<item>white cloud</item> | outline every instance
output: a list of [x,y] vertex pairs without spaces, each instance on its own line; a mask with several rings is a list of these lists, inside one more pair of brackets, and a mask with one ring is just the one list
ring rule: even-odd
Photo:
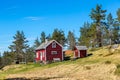
[[26,19],[30,20],[35,21],[43,19],[43,17],[39,17],[30,16],[23,18]]

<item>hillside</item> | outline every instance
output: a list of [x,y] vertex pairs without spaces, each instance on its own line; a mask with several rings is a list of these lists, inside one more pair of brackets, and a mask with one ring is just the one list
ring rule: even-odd
[[[74,61],[67,61],[54,63],[46,65],[33,64],[21,65],[12,65],[4,67],[3,70],[0,71],[0,79],[17,78],[32,79],[32,80],[36,79],[41,80],[120,80],[119,76],[120,74],[120,47],[116,48],[117,49],[113,49],[109,50],[108,48],[110,47],[101,47],[103,48],[98,48],[90,50],[89,49],[89,54],[91,54],[91,55],[85,58],[78,59]],[[109,53],[110,52],[112,53]]]

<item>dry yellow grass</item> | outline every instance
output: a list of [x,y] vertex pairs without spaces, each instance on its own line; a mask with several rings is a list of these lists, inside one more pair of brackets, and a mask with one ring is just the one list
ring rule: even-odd
[[[116,68],[117,67],[113,64],[105,65],[107,64],[94,64],[81,66],[81,65],[74,64],[70,64],[68,65],[61,65],[46,69],[40,69],[36,71],[37,70],[33,71],[25,72],[26,73],[12,74],[8,75],[7,78],[11,78],[22,77],[31,78],[35,77],[42,78],[51,78],[51,79],[51,80],[116,80],[117,76],[114,75],[114,72]],[[52,78],[56,78],[54,79],[53,79]]]

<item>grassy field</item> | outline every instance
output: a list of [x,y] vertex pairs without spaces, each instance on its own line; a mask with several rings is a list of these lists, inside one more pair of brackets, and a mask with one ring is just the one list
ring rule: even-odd
[[120,47],[119,47],[114,50],[110,52],[111,51],[107,48],[109,47],[104,47],[100,48],[92,49],[88,51],[91,55],[85,58],[81,58],[74,61],[69,60],[69,61],[58,62],[50,64],[44,65],[37,64],[31,63],[24,65],[26,64],[18,65],[12,65],[4,67],[3,70],[0,71],[0,79],[17,78],[31,79],[50,80],[120,80],[119,75],[120,77]]

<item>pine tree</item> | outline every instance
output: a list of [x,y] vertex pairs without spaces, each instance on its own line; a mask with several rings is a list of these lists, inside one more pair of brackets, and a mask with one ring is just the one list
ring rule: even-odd
[[119,22],[120,24],[120,7],[117,11],[117,19]]
[[114,30],[115,35],[113,36],[115,36],[117,43],[120,43],[120,38],[119,40],[120,36],[120,33],[119,35],[120,31],[120,7],[117,11],[117,21],[115,21],[115,29],[114,27],[115,31]]
[[58,42],[62,45],[64,46],[65,41],[66,41],[64,33],[62,30],[54,29],[54,32],[52,34],[52,39],[56,40]]
[[88,43],[90,47],[96,47],[96,43],[97,45],[96,40],[96,36],[97,38],[96,33],[96,24],[92,23],[91,25],[90,23],[90,26],[87,33],[88,33],[88,37],[89,43]]
[[69,49],[72,49],[72,51],[74,47],[76,42],[75,37],[73,32],[70,31],[68,32],[67,41],[69,45]]
[[17,33],[15,35],[14,37],[13,35],[14,41],[12,42],[13,44],[9,46],[9,49],[13,52],[15,53],[17,59],[21,58],[22,56],[22,58],[25,57],[25,53],[27,48],[29,47],[27,43],[29,41],[27,41],[23,31],[19,32],[21,31],[17,31]]
[[34,48],[37,48],[40,44],[40,42],[38,38],[37,37],[34,43]]
[[45,38],[49,40],[47,41],[52,40],[51,34],[50,34]]
[[102,10],[102,6],[100,5],[96,5],[96,8],[91,10],[90,18],[91,16],[91,18],[94,22],[95,24],[96,22],[96,30],[97,34],[96,32],[98,46],[101,47],[102,45],[102,38],[101,25],[100,24],[102,20],[105,20],[105,14],[106,10]]
[[46,37],[45,32],[42,32],[41,35],[40,39],[41,43],[45,42]]
[[2,57],[0,52],[0,68],[1,70],[3,66],[3,62]]
[[111,13],[109,13],[107,17],[107,23],[106,32],[106,36],[108,40],[110,45],[112,44],[113,38],[113,30],[114,20]]
[[35,51],[34,47],[29,47],[26,51],[26,61],[29,62],[34,62],[35,56],[35,54],[34,49]]
[[83,26],[83,27],[80,28],[80,34],[79,43],[80,45],[84,45],[88,47],[90,42],[89,41],[90,36],[89,35],[88,31],[90,30],[90,24],[87,22],[85,22]]
[[4,51],[3,56],[3,64],[4,66],[9,65],[13,62],[14,58],[13,60],[13,55],[9,52],[8,51]]

